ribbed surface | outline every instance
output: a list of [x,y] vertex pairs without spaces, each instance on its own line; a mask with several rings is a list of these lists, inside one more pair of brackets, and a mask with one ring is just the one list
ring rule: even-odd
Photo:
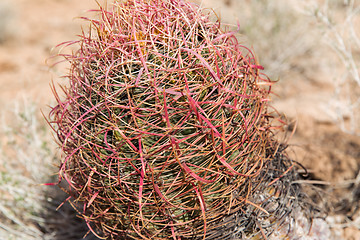
[[[111,10],[99,9],[97,20],[90,20],[90,31],[82,34],[79,41],[65,44],[79,44],[79,50],[73,54],[63,56],[72,64],[68,77],[70,86],[64,90],[66,97],[63,101],[57,97],[58,105],[53,108],[50,117],[65,157],[60,168],[61,175],[70,185],[71,196],[81,205],[81,213],[94,233],[113,239],[176,239],[199,238],[216,239],[220,236],[234,236],[235,226],[221,227],[234,220],[242,222],[243,232],[258,231],[248,219],[253,212],[270,214],[261,205],[266,201],[253,196],[255,192],[268,191],[270,197],[277,192],[270,189],[287,169],[291,167],[290,161],[278,168],[270,162],[277,157],[279,161],[289,161],[277,155],[277,143],[272,140],[267,105],[269,90],[258,85],[270,86],[271,82],[258,72],[262,67],[257,64],[251,51],[238,43],[234,32],[222,32],[218,23],[211,22],[208,15],[198,8],[183,1],[175,0],[162,0],[115,2]],[[268,172],[272,172],[271,177],[266,177]]]

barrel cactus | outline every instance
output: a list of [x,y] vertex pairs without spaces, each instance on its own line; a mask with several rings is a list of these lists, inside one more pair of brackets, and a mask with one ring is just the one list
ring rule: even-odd
[[[67,76],[69,84],[62,87],[65,94],[64,99],[54,90],[57,102],[48,119],[56,133],[63,155],[59,170],[60,180],[65,180],[68,184],[69,199],[84,219],[93,233],[104,239],[236,239],[248,237],[257,238],[270,235],[274,230],[274,225],[288,214],[296,200],[297,186],[281,179],[294,168],[283,151],[284,147],[275,140],[273,134],[273,116],[268,107],[271,82],[263,73],[252,51],[239,43],[235,32],[223,30],[218,20],[212,20],[212,13],[182,0],[136,0],[118,1],[114,0],[111,6],[97,9],[97,18],[89,19],[90,29],[82,33],[79,40],[71,43],[78,46],[78,50],[69,55],[63,55],[70,64],[70,70]],[[274,201],[282,196],[282,201]]]

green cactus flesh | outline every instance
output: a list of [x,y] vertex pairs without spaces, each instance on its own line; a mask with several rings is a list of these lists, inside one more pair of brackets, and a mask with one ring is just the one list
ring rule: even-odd
[[99,8],[97,19],[89,19],[90,29],[82,34],[77,42],[78,50],[72,54],[64,56],[71,66],[68,76],[69,86],[64,88],[65,99],[61,101],[55,91],[58,103],[52,110],[50,118],[64,155],[60,168],[60,176],[68,182],[74,206],[80,206],[81,214],[93,232],[101,237],[112,239],[193,239],[205,237],[209,239],[223,225],[226,218],[247,212],[252,206],[258,212],[269,213],[250,197],[258,190],[264,171],[275,156],[276,141],[272,139],[270,116],[267,110],[270,80],[259,71],[263,68],[258,65],[252,52],[238,42],[235,32],[221,30],[219,21],[210,21],[211,15],[194,5],[180,0],[133,0],[129,1],[115,1],[109,9]]

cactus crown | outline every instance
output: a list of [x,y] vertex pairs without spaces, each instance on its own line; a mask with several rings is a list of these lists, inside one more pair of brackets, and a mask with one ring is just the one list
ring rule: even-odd
[[276,142],[272,140],[267,105],[269,89],[261,88],[260,84],[271,85],[271,81],[259,72],[261,68],[250,50],[239,44],[234,32],[222,31],[219,22],[210,22],[210,15],[196,6],[181,0],[131,0],[127,1],[114,1],[111,10],[100,8],[97,19],[87,19],[90,23],[90,31],[82,34],[77,42],[79,49],[71,55],[64,55],[71,65],[68,77],[71,86],[63,89],[67,97],[61,101],[56,92],[58,103],[52,110],[50,117],[65,157],[60,167],[60,175],[68,182],[77,202],[82,204],[82,215],[95,234],[114,239],[180,239],[203,237],[211,238],[226,217],[247,212],[250,205],[263,214],[268,212],[251,200],[251,196],[259,187],[264,170],[274,156]]

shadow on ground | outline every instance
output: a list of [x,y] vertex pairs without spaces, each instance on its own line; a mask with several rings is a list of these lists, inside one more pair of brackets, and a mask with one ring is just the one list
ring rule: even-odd
[[46,200],[43,205],[45,205],[43,215],[45,222],[43,226],[38,226],[45,235],[44,239],[59,240],[78,240],[82,239],[89,240],[99,240],[92,232],[90,232],[84,220],[79,217],[79,213],[72,207],[70,203],[66,201],[67,194],[62,191],[58,186],[49,186],[46,192]]

